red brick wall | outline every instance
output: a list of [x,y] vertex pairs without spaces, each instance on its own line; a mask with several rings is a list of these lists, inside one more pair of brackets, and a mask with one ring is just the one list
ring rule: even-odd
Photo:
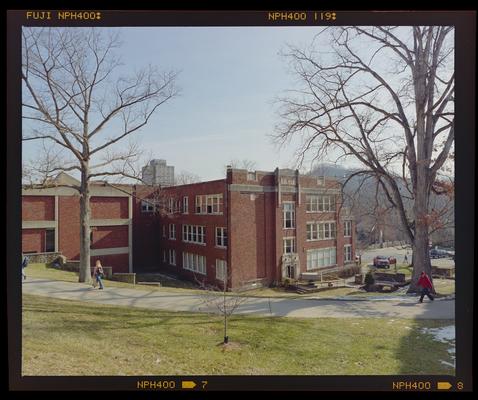
[[45,229],[22,229],[22,252],[45,252]]
[[91,219],[128,219],[128,197],[92,197],[90,202],[91,206]]
[[116,254],[118,255],[92,256],[91,259],[91,265],[94,266],[97,259],[99,259],[104,267],[107,266],[112,268],[113,273],[125,273],[129,272],[128,266],[129,264],[129,254]]
[[22,196],[22,221],[50,221],[55,219],[55,196]]
[[128,226],[123,225],[121,226],[106,226],[92,227],[92,236],[93,240],[91,244],[92,249],[112,248],[119,247],[128,247]]
[[[182,253],[186,252],[206,256],[206,282],[215,285],[221,285],[216,279],[216,259],[228,260],[228,249],[218,248],[215,244],[215,233],[216,227],[227,227],[225,180],[207,182],[162,189],[161,197],[167,205],[169,197],[181,201],[181,209],[177,212],[169,214],[163,213],[155,217],[149,217],[159,222],[155,225],[157,229],[152,237],[154,242],[153,247],[158,252],[154,255],[155,267],[173,272],[187,279],[194,281],[194,274],[190,271],[183,269],[182,260]],[[219,194],[223,193],[223,215],[203,215],[195,213],[195,195]],[[205,239],[206,245],[182,242],[182,224],[205,226],[206,235]],[[169,266],[169,249],[176,249],[176,266]],[[169,224],[176,224],[176,240],[169,240]],[[184,195],[188,197],[189,210],[188,214],[182,214],[182,204]],[[166,263],[163,262],[163,251],[166,251]],[[197,278],[203,280],[204,276],[196,273]],[[162,234],[164,225],[166,229],[166,238]]]
[[133,225],[132,232],[133,262],[133,271],[139,271],[142,269],[151,269],[158,266],[160,235],[159,217],[152,213],[141,213],[141,199],[152,197],[153,190],[150,186],[138,185],[135,188],[133,200]]

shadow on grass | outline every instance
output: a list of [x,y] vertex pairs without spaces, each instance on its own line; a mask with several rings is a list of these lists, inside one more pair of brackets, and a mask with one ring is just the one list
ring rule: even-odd
[[[410,325],[409,334],[403,337],[400,341],[396,355],[397,360],[400,361],[399,374],[408,375],[455,375],[455,368],[451,366],[454,362],[451,355],[448,351],[455,343],[437,341],[432,335],[424,330],[427,328],[439,328],[456,324],[454,320],[436,320],[414,319]],[[408,306],[410,304],[403,304]]]

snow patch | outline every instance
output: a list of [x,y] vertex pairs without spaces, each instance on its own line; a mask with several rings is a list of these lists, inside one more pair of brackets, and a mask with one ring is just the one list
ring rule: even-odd
[[456,326],[452,325],[450,326],[435,328],[423,328],[423,332],[427,334],[431,334],[435,339],[436,340],[447,343],[450,341],[455,341],[455,327]]
[[452,359],[453,363],[448,362],[443,360],[440,361],[442,364],[450,366],[454,368],[456,367],[455,348],[455,325],[450,326],[435,328],[423,328],[422,331],[423,333],[430,334],[434,337],[434,339],[443,343],[447,343],[450,346],[447,351]]

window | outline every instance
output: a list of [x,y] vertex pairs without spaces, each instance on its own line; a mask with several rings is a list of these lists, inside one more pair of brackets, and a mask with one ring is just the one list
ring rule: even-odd
[[280,184],[285,185],[294,185],[296,184],[296,180],[295,177],[289,177],[283,176],[281,177],[280,178]]
[[46,229],[45,234],[45,252],[54,252],[55,250],[55,229]]
[[295,226],[295,204],[292,202],[284,202],[283,205],[283,210],[284,228],[294,228]]
[[352,228],[352,221],[344,221],[344,237],[349,237],[351,236]]
[[174,203],[175,203],[173,198],[169,198],[168,201],[168,213],[173,213],[174,211]]
[[163,225],[162,228],[162,235],[165,239],[166,235],[166,225]]
[[195,272],[197,272],[201,274],[206,275],[206,258],[207,257],[196,254],[191,253],[183,252],[183,269],[189,270]]
[[335,211],[335,198],[336,197],[332,196],[306,195],[306,212],[326,212]]
[[284,238],[283,243],[284,241],[284,254],[288,254],[295,253],[295,238]]
[[165,264],[166,260],[166,252],[167,251],[163,250],[163,261]]
[[255,181],[257,180],[256,176],[256,172],[248,172],[247,175],[247,180]]
[[352,260],[352,246],[350,245],[345,245],[344,248],[344,262],[351,262]]
[[334,239],[336,236],[336,227],[335,222],[326,222],[322,223],[312,222],[308,222],[306,226],[307,237],[307,241],[323,240],[330,239]]
[[182,238],[183,242],[193,243],[200,244],[205,244],[205,226],[204,226],[183,225],[182,232]]
[[217,279],[224,282],[227,276],[227,262],[224,260],[216,259],[216,279]]
[[324,249],[313,249],[307,251],[307,270],[311,270],[324,267],[336,265],[336,248],[326,248]]
[[325,176],[321,176],[317,177],[317,185],[321,186],[325,185]]
[[227,247],[227,228],[223,227],[216,227],[216,246],[221,247]]
[[295,279],[295,267],[292,265],[287,265],[286,270],[286,277],[288,278]]
[[152,201],[142,200],[141,203],[141,212],[144,213],[152,213],[154,210],[154,205]]
[[175,266],[176,264],[176,253],[174,249],[169,249],[169,264]]
[[169,239],[174,240],[176,239],[176,228],[175,224],[169,224]]
[[184,196],[183,199],[183,212],[184,214],[188,214],[188,196]]
[[196,200],[195,208],[196,210],[196,214],[222,214],[223,210],[223,194],[214,194],[212,195],[197,195],[195,200]]

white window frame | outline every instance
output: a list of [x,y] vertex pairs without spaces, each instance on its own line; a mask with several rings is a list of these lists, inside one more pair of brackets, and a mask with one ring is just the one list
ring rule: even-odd
[[216,279],[220,281],[224,282],[226,277],[227,277],[227,262],[224,260],[220,259],[216,259]]
[[228,239],[227,234],[227,228],[225,227],[216,227],[215,230],[215,246],[221,248],[227,248],[228,242],[227,244]]
[[176,266],[176,253],[175,249],[169,249],[169,264],[175,266]]
[[335,196],[331,195],[306,195],[306,213],[315,213],[330,212],[334,212],[336,207],[335,200]]
[[[325,221],[321,222],[315,221],[310,221],[306,223],[306,241],[310,241],[329,240],[336,239],[337,234],[336,233],[336,221]],[[328,232],[327,236],[324,234]]]
[[183,214],[187,214],[189,213],[188,200],[188,196],[184,196],[183,199]]
[[[295,202],[291,201],[285,201],[287,202],[283,202],[283,229],[294,229],[295,227]],[[286,209],[286,205],[287,207],[288,205],[292,205],[292,209],[290,210]],[[286,226],[289,218],[291,222],[291,226]],[[290,218],[286,217],[290,214]]]
[[307,271],[319,269],[333,266],[337,264],[337,258],[336,247],[330,247],[326,248],[316,249],[311,249],[307,251],[306,258],[306,269]]
[[351,244],[347,244],[345,245],[344,246],[344,263],[347,262],[352,262],[352,246]]
[[205,215],[222,215],[224,206],[223,201],[223,193],[218,194],[202,195],[196,195],[195,200],[195,213]]
[[201,255],[195,254],[193,253],[183,252],[183,263],[182,267],[187,270],[198,273],[203,275],[207,275],[206,266],[206,257]]
[[174,204],[175,206],[174,198],[169,198],[168,201],[168,213],[173,213],[174,211]]
[[190,243],[202,245],[206,245],[206,227],[199,225],[191,225],[183,224],[182,231],[182,241],[186,243]]
[[[284,237],[283,240],[283,254],[291,254],[296,253],[296,242],[295,237]],[[291,251],[287,251],[287,250],[290,246],[290,248]],[[287,242],[291,242],[289,246]]]
[[154,212],[154,208],[155,208],[151,201],[146,200],[142,200],[141,203],[141,212],[144,213],[150,213]]
[[351,220],[347,220],[345,221],[344,222],[344,237],[351,237],[352,235],[352,222]]
[[176,225],[174,224],[169,224],[169,239],[172,240],[176,240]]
[[257,181],[257,174],[256,172],[248,171],[247,174],[247,180],[252,181]]

